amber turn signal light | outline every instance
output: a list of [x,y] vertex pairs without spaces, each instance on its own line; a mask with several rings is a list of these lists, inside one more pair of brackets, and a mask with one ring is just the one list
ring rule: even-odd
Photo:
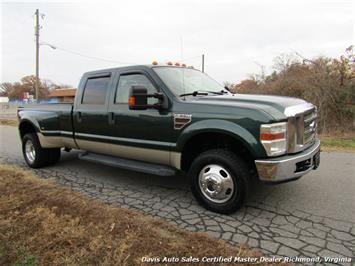
[[130,96],[129,101],[129,106],[135,106],[135,97],[134,96]]
[[262,140],[269,141],[283,139],[285,138],[285,132],[280,132],[278,133],[261,133],[260,137],[261,139]]

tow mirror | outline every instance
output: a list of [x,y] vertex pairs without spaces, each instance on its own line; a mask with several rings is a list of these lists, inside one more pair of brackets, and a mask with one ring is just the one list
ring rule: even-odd
[[141,86],[132,86],[130,92],[129,99],[128,104],[129,102],[129,109],[136,110],[143,110],[147,109],[147,101],[148,97],[147,96],[147,90],[145,87]]
[[[129,103],[129,109],[132,110],[145,110],[150,108],[163,109],[167,108],[167,104],[168,102],[165,95],[161,93],[148,94],[147,90],[148,89],[143,86],[132,86],[130,91],[128,103]],[[148,98],[156,98],[158,99],[158,103],[154,104],[148,104]]]

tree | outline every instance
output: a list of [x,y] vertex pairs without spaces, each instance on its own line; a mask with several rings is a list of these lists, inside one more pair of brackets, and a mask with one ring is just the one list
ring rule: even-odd
[[234,86],[233,90],[242,93],[250,93],[269,94],[296,97],[304,99],[316,105],[318,109],[318,127],[321,132],[327,132],[337,130],[348,131],[354,129],[353,120],[355,116],[355,57],[353,51],[353,45],[346,49],[346,53],[339,58],[334,58],[320,57],[313,59],[308,59],[297,53],[298,59],[293,55],[288,56],[282,55],[278,57],[274,60],[274,67],[275,71],[270,75],[263,76],[254,74],[253,78],[244,80]]
[[[35,91],[36,77],[33,75],[29,76],[26,76],[21,79],[21,82],[24,90],[28,92],[33,95],[35,95],[36,92]],[[39,80],[38,93],[40,94],[38,95],[39,99],[47,99],[49,94],[49,83],[43,80]]]
[[13,90],[13,84],[12,84],[8,82],[3,82],[5,83],[0,84],[0,96],[8,96],[10,91]]
[[[20,82],[13,82],[15,83],[5,82],[1,84],[0,83],[1,91],[1,95],[6,96],[8,96],[10,100],[22,100],[25,92],[27,92],[30,94],[35,96],[35,85],[36,79],[34,75],[30,75],[22,78],[21,78]],[[39,99],[47,99],[49,94],[50,90],[59,85],[57,85],[52,82],[48,80],[40,80],[39,85]]]

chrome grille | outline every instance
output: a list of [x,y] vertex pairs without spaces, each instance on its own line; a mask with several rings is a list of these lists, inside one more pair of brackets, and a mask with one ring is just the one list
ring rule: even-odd
[[303,150],[307,148],[312,145],[314,141],[316,136],[317,124],[317,112],[316,107],[311,104],[308,103],[304,104],[293,106],[285,110],[285,114],[288,118],[288,153],[295,153]]
[[314,109],[305,113],[304,112],[303,118],[304,116],[304,126],[303,141],[303,145],[306,145],[312,142],[315,138],[317,126],[317,120],[316,122],[317,116],[316,110],[314,107]]

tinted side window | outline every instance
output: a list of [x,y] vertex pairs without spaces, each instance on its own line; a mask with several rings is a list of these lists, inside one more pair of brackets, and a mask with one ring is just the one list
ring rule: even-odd
[[89,78],[86,83],[82,100],[82,104],[103,104],[105,103],[107,91],[110,79],[110,77],[100,77],[96,78]]
[[[115,103],[124,103],[128,104],[128,100],[129,94],[131,87],[136,85],[143,86],[147,88],[148,94],[152,94],[156,92],[158,92],[150,81],[145,75],[141,74],[130,74],[128,75],[121,75],[119,79],[119,82],[116,95]],[[154,104],[157,100],[153,98],[148,98],[148,104]]]

